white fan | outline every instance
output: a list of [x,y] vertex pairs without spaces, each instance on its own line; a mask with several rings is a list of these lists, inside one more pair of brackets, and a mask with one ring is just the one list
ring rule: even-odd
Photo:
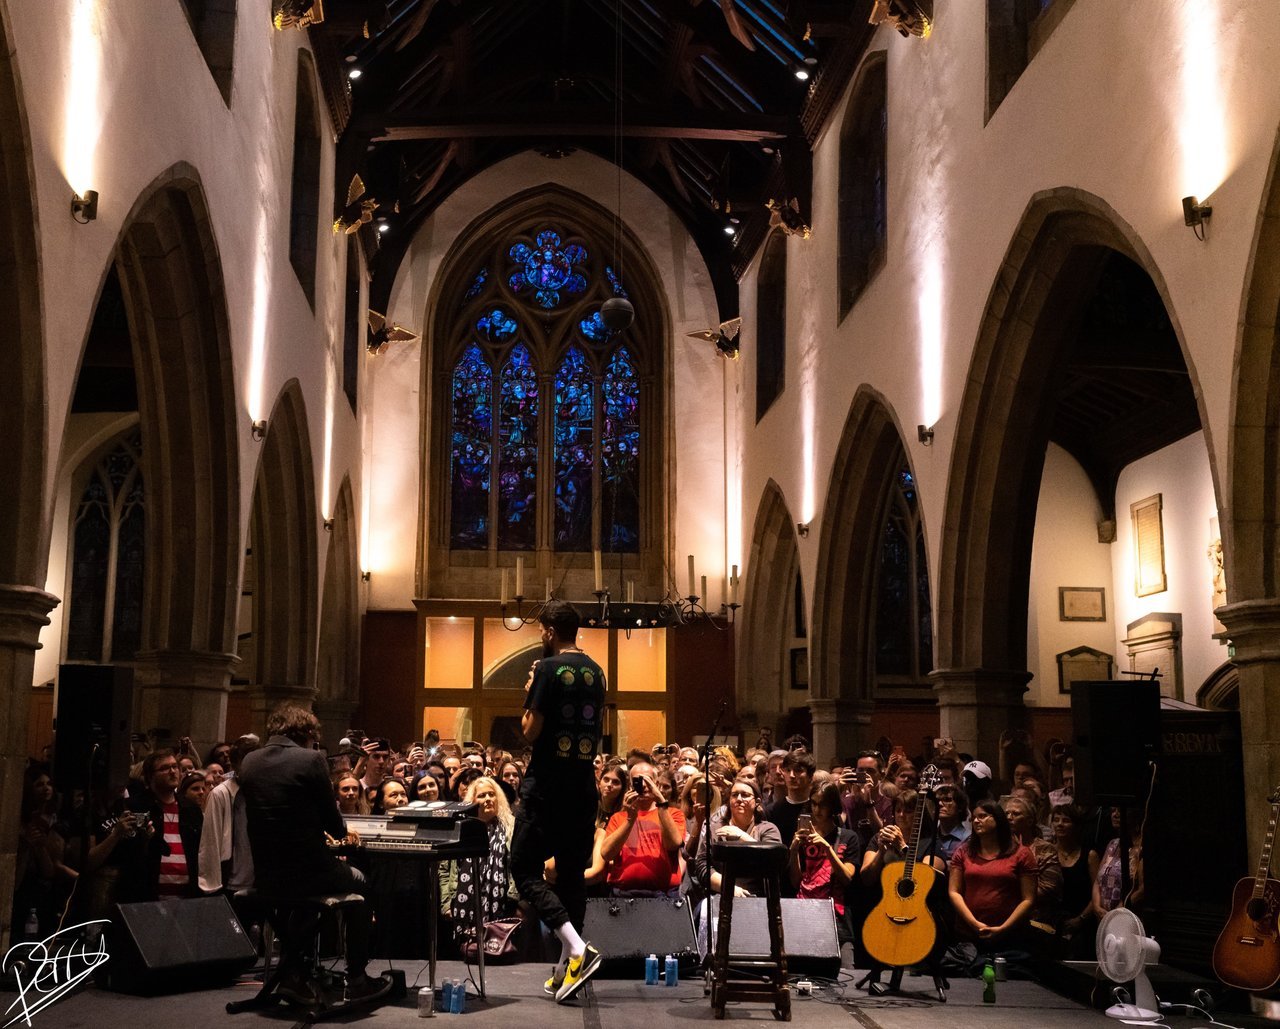
[[1125,991],[1117,989],[1117,1003],[1105,1011],[1108,1017],[1132,1021],[1158,1021],[1160,1017],[1157,998],[1145,970],[1145,965],[1158,963],[1161,948],[1154,938],[1146,936],[1142,922],[1131,910],[1116,908],[1106,913],[1098,927],[1096,941],[1098,963],[1102,972],[1115,983],[1123,984],[1134,981],[1133,1003],[1120,999]]

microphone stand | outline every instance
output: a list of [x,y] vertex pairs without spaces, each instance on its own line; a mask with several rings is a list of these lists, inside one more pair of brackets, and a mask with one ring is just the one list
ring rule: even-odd
[[707,863],[703,884],[707,905],[706,932],[708,958],[711,952],[710,921],[712,886],[712,858],[711,845],[712,797],[709,764],[715,738],[719,731],[720,723],[727,706],[727,696],[721,703],[709,733],[702,747],[702,763],[704,778],[705,813],[703,829],[703,833]]

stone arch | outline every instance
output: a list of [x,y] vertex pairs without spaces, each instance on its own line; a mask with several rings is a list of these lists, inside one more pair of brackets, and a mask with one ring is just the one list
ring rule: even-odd
[[182,162],[168,169],[143,192],[125,221],[114,257],[131,332],[143,446],[143,469],[149,486],[144,630],[137,666],[140,714],[145,725],[188,725],[195,740],[216,739],[222,732],[233,647],[238,582],[239,468],[232,355],[220,261],[198,172]]
[[815,748],[822,761],[845,756],[871,744],[867,737],[874,700],[875,666],[875,589],[880,545],[892,483],[908,458],[892,411],[881,395],[865,384],[855,394],[836,452],[823,510],[812,618],[810,671],[812,678]]
[[357,552],[357,527],[352,487],[348,477],[343,478],[332,513],[321,604],[316,679],[316,710],[328,738],[337,739],[336,733],[345,727],[358,702],[360,666],[360,639]]
[[[1142,268],[1160,295],[1183,354],[1206,438],[1210,431],[1198,382],[1164,280],[1144,244],[1105,202],[1080,190],[1063,188],[1038,194],[1031,200],[994,281],[969,366],[949,472],[939,567],[935,688],[940,702],[942,735],[952,736],[962,750],[995,756],[1000,730],[1026,719],[1022,698],[1028,679],[1026,650],[1030,565],[1040,482],[1054,404],[1048,402],[1056,363],[1068,338],[1069,314],[1080,306],[1102,261],[1116,251]],[[1217,473],[1210,444],[1210,462],[1217,493]]]
[[309,703],[314,697],[314,671],[317,581],[317,513],[308,421],[300,384],[293,378],[284,385],[271,412],[256,477],[250,523],[250,536],[255,575],[253,634],[256,669],[249,670],[249,694],[254,726],[262,728],[272,707],[286,699]]
[[771,479],[766,483],[757,512],[748,559],[742,612],[740,677],[737,709],[744,732],[749,734],[759,727],[773,727],[778,740],[790,704],[786,703],[789,671],[786,662],[788,642],[795,632],[791,625],[794,604],[793,589],[800,567],[795,522],[780,487]]
[[49,453],[44,372],[44,346],[37,218],[28,126],[6,13],[0,4],[0,338],[6,342],[0,349],[0,433],[5,442],[0,460],[0,477],[7,484],[8,498],[0,507],[0,584],[44,584],[48,523],[45,501],[45,471]]

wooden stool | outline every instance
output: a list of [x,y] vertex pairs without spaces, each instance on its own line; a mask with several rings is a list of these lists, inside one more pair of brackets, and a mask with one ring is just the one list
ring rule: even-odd
[[[722,867],[719,915],[714,955],[711,967],[711,1004],[716,1019],[724,1019],[726,1002],[733,999],[771,1002],[776,1020],[791,1021],[790,993],[786,981],[787,977],[781,905],[781,877],[787,865],[789,850],[781,844],[765,843],[725,842],[712,845],[713,862]],[[733,902],[736,882],[739,877],[761,880],[764,884],[770,949],[768,958],[736,957],[730,952]]]

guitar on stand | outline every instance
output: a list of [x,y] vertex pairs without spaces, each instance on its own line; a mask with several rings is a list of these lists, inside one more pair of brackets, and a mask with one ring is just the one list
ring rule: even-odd
[[[903,968],[923,962],[933,953],[937,939],[937,927],[927,900],[939,874],[928,861],[920,862],[918,852],[927,799],[941,783],[937,766],[929,765],[921,772],[914,821],[902,862],[887,863],[881,872],[881,899],[867,916],[862,929],[863,948],[878,965],[893,967],[892,983],[888,991],[881,987],[873,992],[896,992],[900,984]],[[946,980],[935,970],[934,977],[939,999],[945,1001]],[[878,971],[873,970],[863,982],[873,981],[879,987]]]
[[1270,818],[1256,876],[1239,880],[1233,892],[1231,913],[1218,938],[1213,952],[1212,965],[1215,973],[1224,984],[1252,993],[1267,991],[1280,980],[1280,881],[1270,877],[1271,854],[1280,811],[1280,784],[1267,799],[1271,806]]

